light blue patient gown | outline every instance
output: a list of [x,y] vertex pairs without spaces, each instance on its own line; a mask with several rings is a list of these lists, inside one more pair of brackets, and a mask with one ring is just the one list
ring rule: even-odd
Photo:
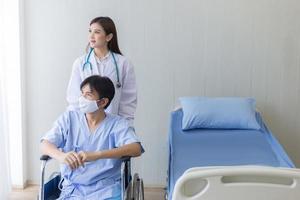
[[[91,152],[111,149],[123,146],[123,145],[140,142],[135,134],[133,129],[126,120],[116,115],[106,113],[106,117],[99,125],[93,133],[91,133],[88,127],[85,115],[79,111],[67,111],[58,118],[51,130],[46,133],[42,140],[44,139],[61,148],[63,152],[76,151],[74,152],[85,151],[89,151]],[[61,174],[64,179],[62,192],[59,199],[76,199],[93,200],[120,199],[121,193],[121,187],[120,183],[121,173],[120,174],[121,163],[121,159],[101,159],[91,162],[86,162],[85,165],[73,170],[66,164],[61,164]]]

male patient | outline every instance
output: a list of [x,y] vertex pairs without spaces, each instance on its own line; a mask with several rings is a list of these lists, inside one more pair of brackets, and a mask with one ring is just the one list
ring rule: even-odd
[[80,87],[82,95],[79,99],[80,111],[67,111],[58,118],[53,127],[42,139],[41,146],[42,153],[60,161],[61,163],[61,173],[64,180],[62,183],[63,187],[62,192],[59,199],[77,199],[102,200],[121,199],[121,186],[120,182],[121,174],[120,175],[121,162],[120,158],[124,156],[140,156],[142,152],[142,147],[132,128],[131,128],[126,120],[118,116],[106,113],[104,109],[108,107],[114,96],[115,90],[112,82],[108,77],[90,76],[81,83]]

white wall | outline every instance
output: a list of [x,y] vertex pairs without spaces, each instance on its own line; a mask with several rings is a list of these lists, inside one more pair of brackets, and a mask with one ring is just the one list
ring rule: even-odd
[[73,60],[83,53],[87,40],[88,23],[94,17],[103,15],[112,17],[117,25],[121,50],[134,63],[138,85],[138,108],[136,118],[136,129],[144,144],[146,152],[136,163],[136,170],[140,172],[147,185],[165,185],[167,165],[167,137],[170,112],[173,108],[179,96],[190,95],[221,96],[252,96],[257,99],[258,107],[268,124],[297,165],[300,166],[300,97],[300,22],[300,1],[296,0],[218,0],[163,0],[144,1],[140,0],[92,0],[88,1],[82,0],[27,0],[25,6],[25,46],[27,91],[26,96],[28,147],[28,176],[30,180],[38,181],[39,163],[39,139],[43,133],[51,127],[52,123],[66,106],[65,93]]

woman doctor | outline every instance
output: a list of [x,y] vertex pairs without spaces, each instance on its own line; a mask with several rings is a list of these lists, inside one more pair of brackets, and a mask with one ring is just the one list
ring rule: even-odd
[[118,46],[117,34],[114,22],[108,17],[97,17],[90,22],[89,34],[88,38],[89,42],[87,54],[80,57],[75,60],[67,91],[67,100],[69,104],[69,109],[78,109],[78,100],[81,94],[80,87],[81,82],[86,78],[92,75],[108,76],[113,81],[116,93],[110,105],[106,110],[106,112],[119,115],[129,120],[132,126],[137,103],[137,93],[135,75],[133,67],[129,62],[122,54]]

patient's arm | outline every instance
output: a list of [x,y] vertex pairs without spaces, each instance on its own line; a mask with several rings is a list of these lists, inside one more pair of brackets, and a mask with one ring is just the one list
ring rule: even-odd
[[112,158],[120,158],[126,156],[135,157],[140,156],[142,152],[141,145],[138,143],[134,143],[126,145],[116,148],[107,150],[92,152],[82,152],[84,151],[79,152],[79,156],[80,156],[83,162],[90,161],[94,161],[99,159]]
[[61,151],[53,144],[46,140],[43,140],[41,143],[41,148],[42,154],[47,155],[57,160],[62,163],[64,163],[70,166],[71,169],[75,169],[82,165],[83,165],[83,161],[80,159],[79,155],[75,152],[69,152],[65,153]]

